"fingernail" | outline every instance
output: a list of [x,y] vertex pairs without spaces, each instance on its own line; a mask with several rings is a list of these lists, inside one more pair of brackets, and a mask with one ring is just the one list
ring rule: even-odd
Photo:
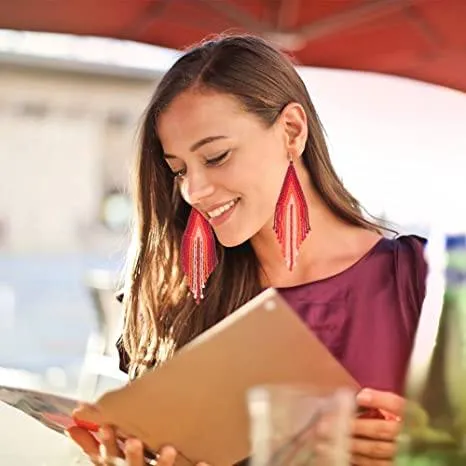
[[401,422],[402,420],[402,418],[401,417],[384,410],[381,409],[380,411],[386,420]]
[[94,405],[90,403],[84,402],[79,402],[75,409],[76,410],[80,410],[85,409],[87,410],[98,411],[98,408]]
[[161,450],[160,454],[166,456],[175,456],[177,453],[176,449],[173,447],[169,445],[168,446],[164,446]]
[[130,439],[126,441],[125,446],[125,450],[130,453],[134,453],[138,452],[141,448],[140,442],[138,440],[132,439]]
[[357,401],[361,402],[368,403],[371,401],[372,401],[372,394],[370,390],[371,389],[364,388],[366,389],[362,389],[357,395]]
[[110,430],[106,427],[101,427],[98,432],[98,436],[100,440],[105,441],[109,440],[111,436]]

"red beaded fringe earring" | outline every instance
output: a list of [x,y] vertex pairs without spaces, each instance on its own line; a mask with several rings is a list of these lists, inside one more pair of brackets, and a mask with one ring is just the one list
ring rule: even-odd
[[185,231],[183,235],[181,246],[181,256],[182,268],[188,279],[188,286],[196,302],[199,304],[200,300],[204,298],[203,290],[209,277],[217,264],[215,240],[212,228],[209,223],[196,209],[192,208]]
[[287,268],[291,271],[296,263],[299,248],[311,230],[310,225],[307,205],[304,194],[296,173],[292,159],[290,157],[290,162],[278,200],[276,205],[273,228],[281,247],[282,253],[285,259]]

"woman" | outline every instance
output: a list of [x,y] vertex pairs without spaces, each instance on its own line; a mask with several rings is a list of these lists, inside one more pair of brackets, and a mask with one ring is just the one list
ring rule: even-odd
[[[382,226],[364,216],[357,200],[345,188],[332,167],[321,124],[304,85],[289,60],[263,40],[248,36],[229,36],[206,42],[184,54],[162,79],[147,110],[142,131],[142,145],[137,164],[135,190],[138,212],[124,301],[126,315],[123,339],[130,377],[136,377],[148,367],[160,363],[180,347],[242,305],[266,287],[276,287],[320,339],[365,388],[358,396],[359,405],[391,414],[384,419],[355,419],[353,429],[352,458],[355,465],[387,465],[393,457],[403,403],[400,393],[424,293],[425,264],[422,257],[422,241],[416,237],[384,238]],[[124,453],[118,450],[110,427],[102,430],[102,442],[108,454],[125,456],[130,466],[143,465],[140,441],[134,439]],[[69,435],[90,455],[98,455],[98,444],[84,429],[72,428]],[[172,465],[177,452],[169,446],[161,452],[158,465]]]

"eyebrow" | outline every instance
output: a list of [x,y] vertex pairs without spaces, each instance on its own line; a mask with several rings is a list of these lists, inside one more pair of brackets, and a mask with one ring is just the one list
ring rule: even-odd
[[[219,135],[217,136],[212,136],[206,137],[200,140],[195,143],[190,147],[190,151],[193,152],[205,145],[213,142],[220,139],[225,139],[228,137],[223,135]],[[169,154],[164,154],[164,158],[168,159],[172,159],[177,157],[176,156]]]

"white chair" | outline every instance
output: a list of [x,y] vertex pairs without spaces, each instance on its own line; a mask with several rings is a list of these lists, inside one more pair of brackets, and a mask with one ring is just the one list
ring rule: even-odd
[[85,400],[93,400],[103,392],[122,385],[128,381],[128,376],[119,370],[119,362],[116,342],[121,333],[123,317],[122,308],[115,295],[115,281],[114,276],[111,272],[103,270],[91,270],[86,278],[86,284],[93,302],[97,319],[97,331],[92,333],[89,339],[78,386],[78,396]]

